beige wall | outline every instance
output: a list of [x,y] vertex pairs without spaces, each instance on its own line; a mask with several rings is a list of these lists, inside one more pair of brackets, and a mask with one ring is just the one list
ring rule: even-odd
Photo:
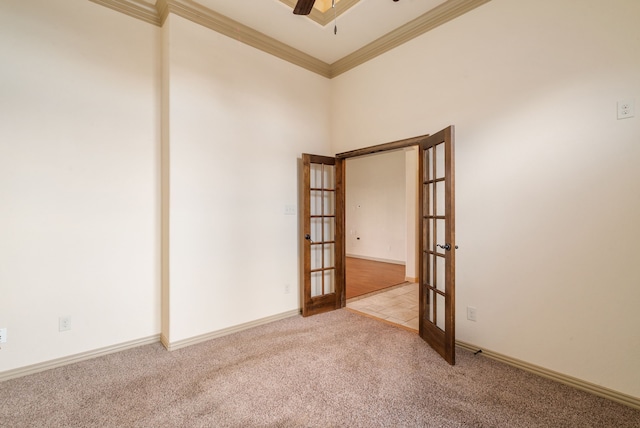
[[[50,0],[0,0],[0,326],[8,329],[8,340],[0,349],[0,372],[156,335],[160,329],[159,246],[159,76],[159,29],[86,1]],[[58,333],[58,316],[70,316],[72,330]]]
[[[179,17],[171,16],[163,31],[169,31],[168,40],[169,110],[168,135],[169,169],[169,272],[167,317],[169,325],[163,333],[171,344],[255,320],[297,310],[299,306],[298,284],[299,276],[297,215],[284,215],[286,205],[298,205],[298,160],[303,152],[329,155],[329,80],[233,40]],[[286,284],[291,292],[285,293]]]
[[382,153],[347,159],[346,176],[346,255],[403,264],[405,268],[405,278],[413,282],[418,277],[416,261],[418,249],[417,234],[417,209],[418,201],[417,186],[418,152],[416,146],[397,151]]
[[406,231],[405,152],[401,150],[382,153],[347,159],[346,172],[346,251],[347,255],[400,263],[406,263]]
[[[517,2],[496,0],[330,81],[171,15],[163,31],[85,0],[0,0],[0,242],[0,327],[8,328],[9,341],[1,347],[0,372],[163,333],[173,342],[296,309],[299,258],[296,217],[284,215],[284,206],[297,204],[298,159],[302,151],[329,154],[433,132],[453,123],[457,128],[458,339],[640,398],[640,373],[637,369],[640,293],[638,259],[640,204],[640,118],[615,119],[616,100],[640,97],[640,59],[638,52],[640,2],[623,0],[558,1]],[[165,129],[165,178],[167,251],[164,324],[160,324],[160,126]],[[72,331],[57,332],[58,316],[72,317]],[[464,316],[467,305],[477,307],[478,322],[467,322]],[[164,91],[160,90],[160,56],[164,56]],[[284,294],[284,285],[293,285],[291,294]],[[161,97],[167,107],[161,120]]]
[[[640,322],[640,270],[638,262],[640,235],[640,117],[616,121],[616,100],[640,97],[640,57],[638,53],[640,2],[625,0],[605,2],[597,0],[521,2],[496,0],[332,80],[333,141],[335,153],[433,132],[455,123],[457,131],[456,159],[457,225],[457,338],[527,362],[638,397],[640,389],[638,326]],[[466,321],[466,306],[477,307],[477,322]]]

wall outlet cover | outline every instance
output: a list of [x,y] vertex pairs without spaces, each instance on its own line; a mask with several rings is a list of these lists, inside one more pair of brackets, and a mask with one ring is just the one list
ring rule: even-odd
[[71,318],[69,317],[59,317],[59,330],[60,332],[65,331],[67,331],[71,329]]
[[635,113],[635,101],[632,99],[628,99],[626,100],[622,100],[617,102],[617,120],[624,119],[634,117]]

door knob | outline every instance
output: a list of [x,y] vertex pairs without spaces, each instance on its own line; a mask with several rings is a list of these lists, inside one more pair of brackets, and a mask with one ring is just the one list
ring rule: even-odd
[[[436,246],[441,248],[447,251],[450,251],[451,249],[451,245],[448,243],[444,244],[446,245],[436,244]],[[456,244],[455,249],[458,249],[458,247]]]
[[307,239],[310,243],[314,243],[315,242],[311,240],[311,238],[310,234],[305,234],[305,236],[304,237],[306,241]]

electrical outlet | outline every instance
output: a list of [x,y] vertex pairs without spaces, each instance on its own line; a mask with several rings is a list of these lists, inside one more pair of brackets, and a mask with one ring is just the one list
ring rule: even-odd
[[285,284],[284,289],[284,293],[286,294],[290,294],[291,290],[290,289],[290,284]]
[[59,332],[71,330],[71,318],[69,317],[59,317]]
[[478,319],[476,319],[477,313],[477,309],[474,307],[467,306],[467,319],[474,322]]
[[6,343],[7,341],[7,329],[5,328],[1,328],[0,331],[0,343]]
[[635,113],[635,104],[633,99],[629,99],[627,100],[622,100],[617,102],[617,119],[624,119],[634,117]]

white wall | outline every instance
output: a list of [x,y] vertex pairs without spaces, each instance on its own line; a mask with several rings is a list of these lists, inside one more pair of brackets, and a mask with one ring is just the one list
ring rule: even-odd
[[[639,240],[640,196],[640,118],[615,120],[615,104],[618,99],[640,98],[639,2],[628,0],[551,1],[521,2],[495,0],[331,81],[173,16],[164,53],[171,100],[167,107],[169,155],[170,271],[169,337],[175,341],[298,308],[297,290],[285,295],[284,284],[298,284],[298,233],[296,216],[283,216],[284,204],[297,204],[298,160],[301,152],[330,154],[436,131],[452,123],[457,126],[458,339],[639,397],[640,373],[637,369],[640,293]],[[0,0],[0,288],[0,327],[7,327],[9,340],[0,351],[0,372],[157,334],[160,330],[159,150],[160,146],[160,29],[84,0]],[[71,316],[72,331],[57,332],[58,316]],[[467,304],[479,308],[476,324],[463,319]]]
[[379,153],[347,159],[346,172],[346,251],[347,255],[404,264],[406,260],[406,231],[405,152],[401,150]]
[[[0,326],[8,329],[8,339],[0,351],[0,372],[159,334],[160,327],[159,248],[159,96],[158,29],[85,0],[0,0],[0,249]],[[58,332],[58,316],[71,316],[71,331]]]
[[[303,152],[329,155],[329,80],[176,16],[171,15],[165,28],[168,38],[170,102],[169,113],[170,199],[169,216],[169,330],[162,333],[172,343],[240,324],[299,309],[299,238],[297,216],[284,215],[285,205],[298,205],[298,160]],[[285,294],[285,284],[290,284],[291,293]]]
[[[616,121],[616,100],[640,97],[640,58],[638,54],[640,2],[628,0],[599,1],[540,0],[535,2],[493,1],[333,80],[332,119],[335,153],[437,131],[451,124],[456,124],[457,264],[457,339],[640,398],[639,344],[638,337],[640,294],[640,226],[640,117]],[[466,321],[466,305],[477,306],[478,322]]]

